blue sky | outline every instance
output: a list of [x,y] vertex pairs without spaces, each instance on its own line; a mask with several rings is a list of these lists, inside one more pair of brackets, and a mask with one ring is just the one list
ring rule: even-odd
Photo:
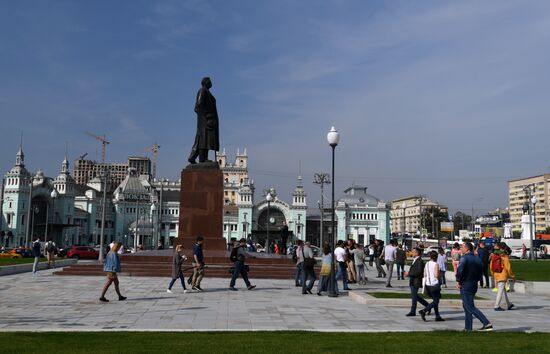
[[549,172],[550,90],[550,3],[546,1],[277,1],[4,1],[0,3],[0,115],[2,123],[0,166],[5,172],[13,165],[21,130],[24,134],[26,161],[30,170],[42,169],[49,175],[57,175],[67,142],[71,161],[87,151],[92,158],[101,159],[100,145],[83,133],[89,130],[112,140],[107,152],[108,161],[124,161],[128,155],[145,155],[144,148],[158,142],[161,146],[157,175],[176,179],[184,164],[194,137],[194,97],[203,76],[212,76],[221,122],[221,142],[230,156],[246,146],[250,157],[250,174],[256,183],[258,199],[263,189],[273,185],[287,201],[295,185],[300,163],[311,206],[319,199],[318,187],[311,183],[313,172],[330,171],[330,149],[326,142],[326,133],[333,124],[342,134],[337,151],[337,192],[354,183],[368,186],[370,193],[385,200],[420,192],[457,210],[469,210],[473,200],[483,197],[475,208],[507,207],[507,183],[508,179]]

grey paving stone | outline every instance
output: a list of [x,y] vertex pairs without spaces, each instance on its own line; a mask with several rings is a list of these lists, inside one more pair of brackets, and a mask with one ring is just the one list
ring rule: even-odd
[[[106,304],[100,303],[98,299],[105,279],[101,277],[80,277],[50,276],[51,271],[43,271],[37,278],[25,273],[0,277],[0,297],[2,301],[2,315],[0,319],[1,331],[22,330],[111,330],[115,329],[200,330],[214,329],[219,330],[301,330],[305,329],[335,331],[351,330],[358,331],[398,331],[443,329],[460,330],[464,324],[463,312],[458,308],[442,308],[441,313],[447,322],[433,322],[433,315],[424,323],[419,316],[407,318],[408,307],[390,307],[358,304],[346,295],[333,299],[326,296],[302,295],[301,289],[293,286],[293,280],[254,280],[258,288],[252,292],[241,288],[238,292],[227,291],[227,279],[204,279],[204,287],[209,291],[183,293],[182,289],[174,288],[174,294],[168,294],[165,290],[169,279],[121,277],[121,290],[128,300],[119,303],[113,288],[106,295],[113,301]],[[510,297],[518,309],[511,312],[496,313],[490,309],[483,310],[497,330],[550,331],[550,298],[511,293]],[[370,272],[366,275],[372,280],[365,286],[350,286],[358,291],[385,291],[385,283]],[[408,281],[393,281],[393,291],[408,291]],[[479,295],[493,300],[496,295],[487,289],[481,289]],[[443,292],[457,293],[452,280]]]

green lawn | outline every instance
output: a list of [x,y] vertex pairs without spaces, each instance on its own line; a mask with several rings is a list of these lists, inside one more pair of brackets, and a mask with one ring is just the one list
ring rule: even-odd
[[[14,265],[32,263],[34,262],[34,258],[17,258],[15,259],[3,258],[1,259],[0,260],[0,266]],[[42,258],[41,257],[40,262],[44,262],[47,261],[46,258]]]
[[[376,298],[389,299],[410,299],[410,293],[394,292],[367,292],[367,294],[372,296]],[[461,299],[460,294],[451,293],[442,293],[441,299]],[[484,300],[485,298],[478,297],[474,297],[479,300]],[[419,293],[419,297],[427,298],[427,296],[424,296]]]
[[512,271],[515,273],[517,280],[536,281],[545,281],[550,282],[550,261],[539,261],[515,260],[511,260]]
[[295,332],[280,331],[276,332],[182,332],[178,333],[162,332],[66,332],[32,333],[28,332],[0,333],[0,352],[13,353],[237,353],[275,353],[279,354],[283,352],[318,353],[464,353],[472,352],[497,353],[531,352],[550,353],[550,334],[536,333],[495,332],[491,333],[448,331],[392,333],[347,333]]

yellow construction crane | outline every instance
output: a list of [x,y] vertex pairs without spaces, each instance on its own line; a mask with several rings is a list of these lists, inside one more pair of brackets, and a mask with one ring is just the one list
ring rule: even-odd
[[105,135],[101,136],[99,136],[90,132],[86,132],[86,134],[98,140],[102,143],[102,162],[105,162],[106,154],[106,145],[111,143],[108,140],[107,142]]
[[160,148],[160,144],[159,146],[155,141],[154,145],[151,146],[146,148],[145,151],[148,152],[152,152],[153,154],[152,174],[152,178],[156,178],[156,173],[157,155]]

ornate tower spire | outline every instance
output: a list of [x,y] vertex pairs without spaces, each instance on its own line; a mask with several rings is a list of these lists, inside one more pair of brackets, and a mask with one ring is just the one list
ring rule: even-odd
[[16,155],[16,166],[24,167],[25,166],[24,162],[24,158],[25,156],[23,150],[23,133],[21,133],[20,147],[19,150]]

